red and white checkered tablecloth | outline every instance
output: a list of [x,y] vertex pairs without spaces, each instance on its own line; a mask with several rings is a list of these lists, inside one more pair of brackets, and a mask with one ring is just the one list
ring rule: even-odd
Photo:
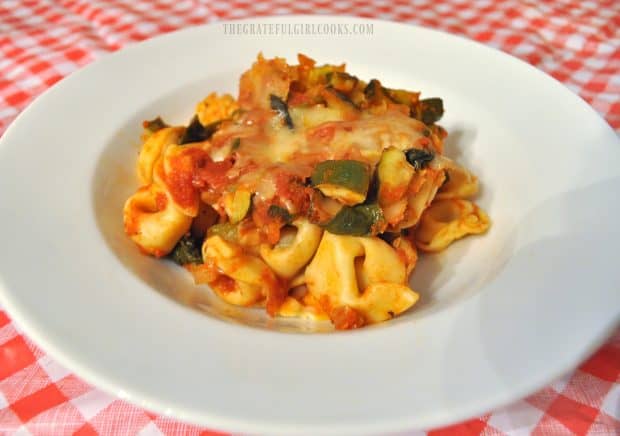
[[[0,0],[0,133],[38,95],[63,77],[104,54],[158,34],[213,21],[262,15],[315,13],[354,15],[408,22],[466,36],[517,56],[555,77],[586,100],[620,133],[620,1],[534,0],[379,0],[372,2],[356,0],[232,0],[95,0]],[[72,434],[86,435],[95,434],[219,434],[212,431],[153,414],[100,391],[85,382],[55,362],[20,332],[7,313],[0,311],[0,433],[25,435]],[[427,432],[434,435],[547,434],[605,435],[620,434],[620,333],[619,329],[607,343],[572,373],[528,397],[509,406],[457,425]]]

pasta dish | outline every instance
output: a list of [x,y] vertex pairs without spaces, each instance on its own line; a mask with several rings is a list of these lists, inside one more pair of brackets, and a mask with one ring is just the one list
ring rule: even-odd
[[158,118],[144,122],[143,143],[138,157],[137,172],[141,187],[126,201],[123,212],[125,231],[144,254],[170,258],[190,271],[196,284],[207,284],[220,298],[233,305],[264,307],[269,315],[331,321],[337,329],[351,329],[391,319],[413,306],[420,297],[407,283],[421,252],[437,252],[466,235],[484,233],[490,226],[488,215],[469,199],[478,192],[478,179],[468,170],[443,155],[443,143],[448,133],[437,123],[444,111],[441,98],[421,98],[418,92],[387,88],[377,79],[366,82],[345,71],[345,65],[320,65],[300,53],[297,65],[289,65],[283,58],[265,59],[260,53],[255,63],[240,77],[238,98],[212,93],[197,105],[193,119],[185,126],[173,126]]

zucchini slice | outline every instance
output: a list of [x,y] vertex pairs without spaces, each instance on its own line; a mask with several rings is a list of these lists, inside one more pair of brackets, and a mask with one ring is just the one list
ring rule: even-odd
[[207,231],[207,238],[214,236],[219,236],[225,240],[231,242],[238,242],[238,230],[237,225],[227,222],[223,223],[215,224],[210,227]]
[[377,106],[384,105],[391,101],[390,96],[386,92],[386,90],[377,79],[372,79],[368,84],[364,90],[365,96],[368,102],[372,106]]
[[249,212],[251,204],[251,192],[242,189],[238,189],[224,198],[224,209],[230,220],[234,224],[240,222]]
[[283,224],[288,224],[293,221],[293,217],[287,209],[277,205],[273,204],[269,206],[267,213],[270,217],[281,220]]
[[355,205],[365,201],[370,181],[369,166],[363,162],[352,160],[329,160],[320,163],[316,166],[311,177],[312,185],[318,189],[326,196],[337,200],[347,205]]
[[354,90],[360,80],[356,77],[351,75],[345,72],[329,72],[326,76],[328,86],[332,87],[338,91],[343,93],[348,94]]
[[414,168],[408,161],[404,152],[393,147],[384,150],[377,167],[378,191],[378,202],[383,207],[387,206],[401,199],[405,194],[415,172]]
[[354,120],[359,118],[360,114],[359,110],[347,95],[331,87],[327,87],[321,92],[321,96],[324,98],[328,108],[334,109],[338,111],[342,120]]
[[307,81],[306,86],[312,86],[318,84],[326,84],[329,74],[340,72],[344,72],[344,64],[339,66],[333,65],[326,65],[318,66],[314,67],[308,71]]
[[441,98],[429,98],[420,100],[413,108],[412,106],[410,116],[421,121],[428,125],[430,125],[438,121],[443,116],[444,112],[443,102]]
[[388,96],[396,103],[405,105],[411,108],[413,106],[418,103],[419,99],[419,93],[400,89],[392,89],[386,88],[385,90]]
[[379,233],[385,229],[385,221],[382,210],[377,204],[369,204],[365,205],[359,205],[352,207],[343,207],[337,215],[324,226],[325,230],[331,233],[340,235],[361,236],[374,235]]

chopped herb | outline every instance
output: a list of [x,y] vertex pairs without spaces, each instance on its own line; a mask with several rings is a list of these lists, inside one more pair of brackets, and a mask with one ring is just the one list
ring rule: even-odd
[[239,148],[241,143],[241,139],[237,137],[238,138],[234,138],[233,142],[232,140],[231,151],[235,151]]
[[420,170],[426,167],[434,158],[434,152],[425,150],[413,148],[414,149],[407,150],[405,153],[407,160],[416,170]]
[[184,133],[180,140],[180,144],[183,144],[196,142],[200,142],[204,141],[208,139],[213,135],[220,125],[220,121],[218,121],[211,123],[206,126],[202,125],[197,116],[195,115],[190,122]]
[[174,262],[180,265],[184,265],[192,263],[195,264],[199,264],[203,263],[200,243],[188,233],[181,238],[174,248],[170,256]]
[[275,95],[271,94],[270,97],[270,105],[271,109],[276,110],[284,120],[288,128],[292,130],[294,127],[292,119],[289,113],[287,104],[279,97]]

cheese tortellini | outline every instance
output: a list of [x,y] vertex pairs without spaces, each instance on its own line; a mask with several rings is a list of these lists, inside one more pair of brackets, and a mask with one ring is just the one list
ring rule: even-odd
[[486,213],[473,203],[469,201],[460,199],[436,200],[423,214],[419,225],[415,233],[416,244],[421,250],[429,252],[441,251],[453,242],[469,234],[478,234],[486,232],[490,226],[490,221]]
[[451,161],[443,168],[446,173],[446,179],[445,181],[436,194],[436,199],[468,198],[474,196],[478,191],[478,181],[477,177],[467,170]]
[[179,127],[165,127],[149,135],[143,144],[138,158],[137,167],[137,171],[139,180],[142,185],[147,185],[153,181],[153,173],[155,165],[170,144],[177,144],[183,133],[183,128]]
[[186,215],[175,206],[167,191],[157,184],[152,183],[141,188],[126,201],[123,212],[124,216],[125,231],[131,238],[144,252],[160,257],[169,253],[174,247],[178,241],[189,229],[192,223],[192,218]]
[[406,285],[406,266],[389,244],[377,237],[357,237],[331,234],[325,231],[314,258],[306,269],[306,284],[310,293],[323,304],[328,315],[337,308],[346,306],[357,311],[370,323],[387,320],[405,311],[417,301],[420,296]]
[[225,240],[219,236],[213,236],[206,239],[202,248],[203,258],[207,264],[212,263],[220,273],[215,279],[209,283],[213,289],[223,300],[235,305],[248,306],[263,300],[276,285],[276,279],[270,268],[256,256],[245,254],[241,246]]
[[319,244],[323,230],[318,226],[311,223],[304,219],[298,219],[291,224],[297,231],[287,232],[285,228],[278,243],[272,247],[267,244],[261,245],[260,250],[261,258],[280,276],[289,279],[293,278],[310,260],[313,256]]
[[418,222],[423,212],[432,202],[438,190],[446,179],[445,172],[428,168],[421,171],[417,171],[409,185],[409,189],[406,195],[407,202],[403,220],[395,226],[395,230],[399,230],[415,226]]
[[126,201],[123,212],[125,231],[144,252],[160,257],[169,253],[181,238],[192,227],[193,218],[198,215],[199,205],[199,196],[188,186],[179,185],[178,180],[189,175],[186,185],[192,185],[191,174],[194,165],[191,151],[204,152],[200,147],[182,147],[177,144],[183,132],[183,128],[165,127],[147,136],[139,156],[137,169],[138,177],[144,185]]

